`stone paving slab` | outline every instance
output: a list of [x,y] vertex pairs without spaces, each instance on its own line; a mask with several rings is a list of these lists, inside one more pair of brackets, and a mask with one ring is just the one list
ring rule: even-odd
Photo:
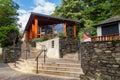
[[32,74],[28,74],[16,71],[12,69],[6,64],[0,63],[0,80],[71,80],[69,79],[57,78],[49,76],[39,75]]

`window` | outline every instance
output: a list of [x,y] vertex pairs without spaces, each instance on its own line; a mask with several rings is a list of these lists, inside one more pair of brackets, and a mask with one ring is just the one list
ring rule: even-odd
[[103,26],[102,29],[102,35],[106,35],[119,33],[118,24],[111,24],[113,25]]
[[54,39],[52,42],[52,48],[54,48]]

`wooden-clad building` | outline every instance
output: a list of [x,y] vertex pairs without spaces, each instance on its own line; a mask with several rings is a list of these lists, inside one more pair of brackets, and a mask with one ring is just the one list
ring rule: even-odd
[[101,22],[94,26],[97,28],[97,36],[93,37],[92,36],[92,41],[108,41],[115,40],[119,40],[120,32],[120,15],[116,15],[116,16],[111,17]]
[[[58,32],[54,30],[57,28],[59,29],[59,27],[63,27],[64,36],[66,37],[73,36],[71,37],[76,37],[76,23],[79,22],[79,21],[62,18],[59,18],[55,17],[42,14],[36,13],[34,13],[32,12],[26,26],[24,31],[23,38],[28,41],[29,41],[34,38],[40,38],[44,36],[49,36],[53,37],[58,34]],[[70,30],[66,28],[71,27],[72,29]],[[70,31],[72,33],[67,33]]]

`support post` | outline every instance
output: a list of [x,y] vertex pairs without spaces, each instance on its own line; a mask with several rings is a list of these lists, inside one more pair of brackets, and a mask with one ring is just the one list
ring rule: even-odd
[[54,37],[54,24],[52,27],[52,37]]
[[30,31],[29,40],[33,39],[32,38],[32,29],[30,29],[29,33]]
[[42,36],[42,26],[40,26],[40,39]]
[[36,39],[38,35],[38,20],[39,19],[35,18],[35,29],[34,27],[35,31],[34,34]]
[[32,24],[32,38],[36,37],[35,36],[34,34],[35,30],[34,28],[35,28],[34,24]]
[[66,38],[67,34],[67,25],[68,24],[64,23],[64,35]]
[[76,38],[76,24],[74,24],[74,38]]

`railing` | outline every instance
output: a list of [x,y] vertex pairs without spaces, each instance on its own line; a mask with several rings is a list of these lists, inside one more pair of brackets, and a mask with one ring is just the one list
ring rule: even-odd
[[26,49],[22,51],[21,52],[21,53],[25,52],[25,58],[27,61],[28,57],[28,53],[30,56],[30,48],[28,43],[26,41]]
[[110,41],[115,40],[119,40],[119,36],[120,34],[110,34],[112,35],[99,36],[92,37],[91,40],[92,42],[97,41]]
[[36,72],[38,75],[38,65],[39,67],[38,62],[39,57],[42,53],[43,51],[44,53],[44,64],[46,61],[46,50],[47,52],[45,45],[41,45],[42,47],[41,51],[38,53],[35,59],[36,63]]

